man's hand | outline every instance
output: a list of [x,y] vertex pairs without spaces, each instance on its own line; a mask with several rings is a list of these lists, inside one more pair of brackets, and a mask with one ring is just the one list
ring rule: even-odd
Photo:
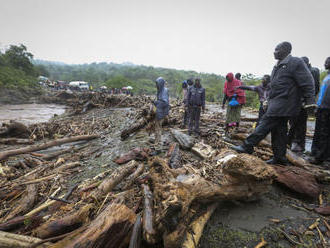
[[268,106],[268,101],[264,101],[262,104],[262,106],[265,112],[267,110]]

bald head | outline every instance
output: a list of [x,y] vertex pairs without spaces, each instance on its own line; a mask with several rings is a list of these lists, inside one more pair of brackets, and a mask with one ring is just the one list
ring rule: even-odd
[[275,49],[274,54],[275,59],[280,61],[282,60],[290,54],[292,49],[292,46],[290,42],[285,41],[277,45]]

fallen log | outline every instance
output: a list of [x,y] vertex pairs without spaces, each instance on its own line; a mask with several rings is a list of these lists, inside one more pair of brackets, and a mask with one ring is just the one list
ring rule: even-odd
[[139,120],[136,123],[125,129],[121,132],[121,139],[124,140],[129,137],[130,134],[134,133],[139,130],[145,127],[147,123],[147,120],[143,118]]
[[73,213],[71,213],[60,219],[45,223],[33,231],[33,235],[35,236],[43,239],[52,237],[64,234],[72,231],[81,226],[89,220],[89,215],[93,206],[92,204],[88,204],[88,205],[83,206],[80,210],[72,214]]
[[35,142],[31,139],[27,139],[11,138],[1,138],[0,140],[0,144],[13,145],[29,144],[33,144]]
[[142,174],[145,168],[145,165],[142,163],[140,163],[134,173],[130,175],[127,179],[127,183],[120,189],[123,191],[124,191],[131,187],[134,183],[137,178]]
[[323,207],[315,208],[314,211],[322,215],[330,215],[330,206],[325,206]]
[[193,137],[190,136],[185,134],[178,130],[172,129],[170,130],[173,136],[178,142],[179,143],[181,148],[188,150],[192,148],[194,144],[194,140]]
[[[248,137],[248,134],[242,133],[231,133],[231,138],[234,139],[235,139],[243,141]],[[271,148],[271,144],[266,140],[265,139],[261,141],[258,145],[260,147],[264,147]]]
[[31,223],[32,225],[35,223],[41,223],[42,219],[42,216],[33,216],[31,217],[20,216],[16,217],[7,221],[7,222],[0,224],[0,231],[9,231],[14,230],[23,226],[27,223]]
[[[27,248],[43,240],[36,238],[28,236],[15,234],[0,231],[0,247],[3,248]],[[36,247],[41,248],[46,248],[50,246],[52,244],[50,243],[45,243],[38,246]]]
[[153,198],[152,193],[150,190],[149,186],[145,184],[142,185],[144,197],[143,219],[143,236],[146,241],[150,244],[155,244],[156,242],[156,236],[155,238],[156,233],[153,222],[154,222],[153,209]]
[[[7,221],[19,215],[25,214],[27,212],[33,207],[38,195],[38,188],[36,184],[31,184],[26,187],[26,193],[25,195],[19,203],[19,205],[15,208],[6,216],[4,220]],[[36,177],[35,174],[34,174],[30,176],[29,179],[33,179]]]
[[96,189],[89,195],[89,199],[98,201],[108,193],[126,177],[128,176],[137,165],[137,162],[133,160],[126,165],[121,167],[112,173],[110,177],[106,179],[99,185],[97,189]]
[[309,172],[304,169],[298,167],[292,166],[273,166],[276,171],[277,175],[275,180],[281,184],[283,184],[292,190],[299,193],[309,196],[313,198],[317,198],[319,195],[321,191],[319,184],[316,181],[314,176]]
[[179,145],[176,143],[172,143],[174,144],[171,144],[167,153],[167,157],[169,158],[168,163],[168,164],[172,169],[176,169],[181,167],[181,161]]
[[141,214],[138,214],[136,218],[136,220],[133,228],[131,237],[129,245],[129,248],[140,248],[141,241],[142,227],[142,219]]
[[192,147],[192,152],[193,152],[201,158],[204,159],[209,159],[216,154],[216,150],[215,150],[209,145],[205,144],[201,142],[197,143]]
[[62,145],[62,144],[74,142],[84,140],[89,140],[94,139],[99,137],[99,135],[81,135],[83,136],[78,136],[60,139],[50,141],[42,144],[34,145],[28,147],[17,149],[0,152],[0,161],[5,159],[11,156],[27,153],[46,149],[50,147]]
[[135,222],[136,218],[135,213],[124,205],[118,204],[109,204],[105,210],[84,229],[81,229],[84,231],[74,233],[73,235],[70,235],[65,238],[52,246],[50,248],[60,248],[64,247],[69,248],[76,248],[74,247],[85,248],[89,247],[98,248],[105,248],[103,247],[111,248],[126,247],[129,242],[129,235],[132,228]]
[[115,160],[115,163],[119,164],[123,164],[128,162],[132,160],[143,161],[143,160],[147,160],[148,157],[150,152],[151,152],[149,148],[135,148],[129,152],[120,156],[119,158]]
[[153,158],[150,162],[150,175],[153,191],[155,205],[154,210],[155,228],[157,233],[166,233],[166,238],[163,237],[165,247],[181,247],[183,240],[182,232],[183,234],[187,227],[177,223],[184,223],[189,215],[192,204],[208,203],[223,200],[256,200],[262,195],[268,192],[276,173],[274,169],[258,158],[247,154],[238,154],[230,150],[224,150],[216,156],[212,162],[199,169],[184,166],[184,167],[176,170],[170,169],[165,161],[157,157]]
[[206,212],[200,216],[190,224],[189,232],[186,232],[184,241],[183,242],[182,248],[193,248],[197,247],[200,239],[202,235],[204,228],[204,227],[210,218],[217,207],[219,203],[214,203],[209,206],[208,207]]

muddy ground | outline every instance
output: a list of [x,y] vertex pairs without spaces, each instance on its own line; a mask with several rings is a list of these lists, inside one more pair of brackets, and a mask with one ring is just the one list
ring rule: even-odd
[[[221,202],[204,229],[203,235],[198,247],[208,248],[219,247],[223,248],[246,247],[254,247],[264,239],[267,243],[267,247],[324,247],[325,242],[329,243],[330,231],[323,222],[326,218],[314,212],[313,208],[319,206],[319,199],[311,199],[295,193],[280,185],[274,183],[270,192],[257,201],[247,202]],[[132,135],[122,142],[120,135],[122,130],[134,124],[137,108],[95,108],[83,114],[71,116],[69,112],[54,118],[49,122],[64,122],[70,120],[74,125],[70,128],[79,134],[85,131],[80,127],[79,123],[87,125],[89,129],[85,132],[97,133],[101,135],[100,139],[89,141],[88,146],[80,150],[77,155],[83,166],[64,182],[67,188],[75,184],[89,180],[102,172],[111,171],[120,166],[114,163],[114,159],[136,147],[153,147],[154,135],[142,130]],[[162,144],[159,156],[165,156],[169,145],[175,141],[166,126],[163,131]],[[323,199],[325,203],[330,202],[330,186],[323,183]],[[221,106],[213,104],[207,106],[207,115],[218,114]],[[201,160],[189,151],[185,151],[184,160],[197,161]],[[45,150],[39,153],[48,153],[72,146],[71,144]],[[319,221],[318,229],[308,229],[315,221]],[[75,143],[76,147],[85,147],[86,142]],[[201,129],[205,130],[209,127],[201,123]],[[320,231],[324,238],[323,245],[320,239]],[[1,145],[1,149],[9,149],[9,146]],[[195,139],[199,140],[203,138],[195,136]]]

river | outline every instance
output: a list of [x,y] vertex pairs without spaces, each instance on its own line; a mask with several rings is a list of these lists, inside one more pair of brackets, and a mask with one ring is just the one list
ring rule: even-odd
[[15,120],[23,123],[27,125],[40,122],[45,122],[52,118],[55,115],[60,115],[64,113],[66,109],[65,105],[47,104],[21,104],[19,105],[0,105],[0,124],[1,124],[10,120]]

